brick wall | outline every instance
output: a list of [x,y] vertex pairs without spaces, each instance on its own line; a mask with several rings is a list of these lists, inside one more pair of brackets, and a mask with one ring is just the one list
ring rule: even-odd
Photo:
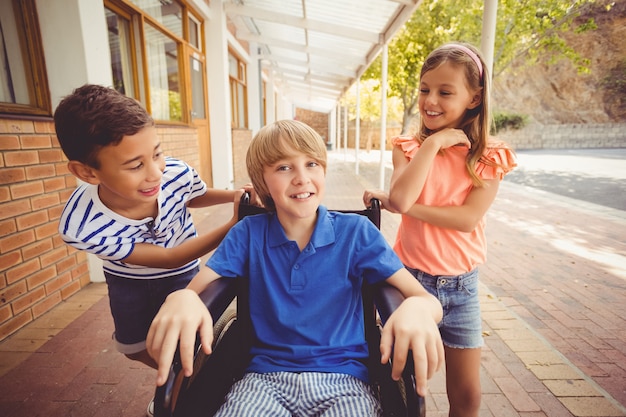
[[[359,149],[368,151],[373,149],[378,150],[380,149],[380,127],[375,126],[373,127],[368,127],[361,123],[359,145]],[[401,131],[401,127],[387,127],[386,132],[386,150],[392,150],[391,138],[399,135]],[[356,130],[352,121],[352,125],[348,127],[347,143],[348,143],[347,147],[354,149],[355,143]],[[341,134],[341,145],[343,148],[343,131]]]
[[[76,179],[67,169],[67,161],[58,144],[51,118],[38,121],[0,118],[0,340],[2,340],[80,290],[90,282],[87,255],[66,245],[58,236],[58,220],[65,203],[77,185]],[[182,159],[198,170],[199,164],[197,135],[195,129],[182,127],[158,127],[157,131],[166,154]]]
[[186,162],[200,173],[200,163],[198,143],[197,130],[191,127],[157,126],[157,134],[159,138],[165,155],[175,157]]
[[328,139],[329,115],[326,113],[317,112],[303,109],[301,108],[296,108],[296,114],[295,118],[300,121],[307,124],[312,128],[319,134],[320,134],[325,141],[329,140]]
[[232,132],[233,160],[234,174],[234,187],[237,188],[245,184],[250,182],[247,172],[246,163],[246,154],[250,143],[252,139],[252,131],[247,129],[233,129]]
[[67,170],[65,158],[56,139],[52,120],[35,121],[0,119],[0,324],[0,341],[69,297],[89,283],[89,276],[86,255],[67,246],[57,234],[57,223],[64,204],[76,186],[76,180]]

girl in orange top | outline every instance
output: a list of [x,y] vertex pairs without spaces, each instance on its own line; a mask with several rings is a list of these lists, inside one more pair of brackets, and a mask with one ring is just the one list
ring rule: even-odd
[[418,136],[401,136],[393,139],[393,170],[389,194],[376,190],[366,190],[363,197],[366,204],[376,196],[389,211],[403,213],[394,248],[405,265],[430,293],[438,297],[444,308],[444,317],[439,327],[445,344],[447,392],[450,406],[449,416],[478,416],[481,398],[480,375],[481,347],[483,343],[479,302],[477,266],[484,262],[486,257],[485,214],[496,197],[500,181],[516,164],[514,152],[505,144],[489,136],[489,77],[479,53],[472,45],[454,43],[441,46],[428,56],[421,70],[419,99],[420,129]]

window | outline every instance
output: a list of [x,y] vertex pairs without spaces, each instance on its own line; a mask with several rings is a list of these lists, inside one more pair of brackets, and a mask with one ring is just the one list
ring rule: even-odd
[[131,0],[131,2],[135,4],[162,26],[179,38],[183,38],[183,28],[182,24],[183,8],[181,4],[179,4],[177,0]]
[[160,120],[182,121],[181,97],[180,84],[180,76],[178,58],[178,45],[164,34],[147,24],[145,30],[145,43],[150,91],[150,107],[153,118]]
[[183,51],[188,47],[202,54],[202,23],[183,2],[176,0],[105,0],[106,16],[108,29],[114,85],[117,90],[143,102],[154,119],[162,122],[191,123],[192,93],[184,88],[192,83],[186,70],[188,60]]
[[132,53],[135,48],[133,47],[134,43],[131,37],[131,26],[130,19],[117,14],[108,9],[105,9],[112,67],[113,85],[116,90],[131,97],[136,98],[135,83],[133,75],[133,64]]
[[229,53],[229,72],[231,103],[231,122],[233,128],[248,128],[247,117],[247,97],[246,74],[246,67],[245,63],[232,53]]
[[264,80],[262,80],[262,86],[261,91],[262,97],[261,102],[262,110],[261,108],[262,120],[262,124],[263,126],[267,124],[267,98],[266,94],[267,86],[267,82]]
[[200,21],[190,14],[188,18],[189,40],[190,44],[194,46],[197,50],[202,50],[201,43],[201,37],[200,33],[201,27]]
[[43,52],[35,4],[35,0],[0,0],[0,113],[40,115],[51,115],[51,107],[48,87],[43,57]]

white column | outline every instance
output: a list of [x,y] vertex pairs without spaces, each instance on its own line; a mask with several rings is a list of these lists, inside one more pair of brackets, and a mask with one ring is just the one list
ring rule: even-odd
[[498,0],[484,0],[483,23],[481,37],[481,50],[490,78],[488,81],[490,82],[493,76],[494,45],[495,43]]
[[343,143],[344,161],[347,154],[348,128],[348,116],[349,108],[347,102],[344,108],[344,126]]
[[386,129],[387,107],[387,88],[388,66],[388,44],[384,43],[382,51],[381,76],[381,117],[380,140],[380,153],[379,176],[379,188],[383,191],[385,183],[385,168],[384,164],[386,145]]
[[335,145],[335,149],[339,150],[341,147],[340,137],[341,131],[341,104],[339,100],[335,109],[336,113],[336,121],[337,121],[335,134],[333,138],[333,141]]
[[231,107],[228,68],[228,48],[226,18],[221,1],[213,1],[211,5],[211,19],[206,21],[205,40],[207,47],[207,70],[208,92],[212,165],[213,183],[215,189],[232,189],[234,184],[231,122]]
[[[36,3],[42,40],[53,112],[63,97],[70,94],[74,89],[87,83],[113,86],[110,57],[110,50],[103,3],[86,0],[64,0],[52,1],[37,0]],[[91,282],[105,282],[103,271],[101,259],[92,254],[87,254]],[[72,70],[67,70],[69,64]]]
[[276,87],[274,81],[273,73],[269,70],[269,75],[267,76],[266,97],[266,123],[268,124],[272,123],[277,120],[276,109],[276,99],[275,101]]
[[355,174],[359,176],[359,158],[360,136],[360,76],[356,82],[356,110],[355,115],[356,113],[355,124]]
[[326,138],[326,142],[334,145],[335,141],[336,133],[336,111],[332,110],[328,113],[328,137]]
[[257,133],[261,126],[262,122],[261,120],[262,116],[261,110],[262,100],[262,90],[261,67],[260,56],[258,52],[258,47],[256,43],[252,42],[250,44],[250,59],[247,65],[247,83],[248,105],[248,127],[252,132],[253,137]]
[[37,0],[36,5],[38,13],[49,87],[54,110],[63,97],[71,93],[73,89],[88,83],[113,86],[107,26],[102,2],[96,2],[88,0],[64,0],[52,1]]

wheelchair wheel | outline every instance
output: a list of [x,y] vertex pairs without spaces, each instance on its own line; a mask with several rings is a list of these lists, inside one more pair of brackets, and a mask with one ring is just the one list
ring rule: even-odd
[[[215,323],[213,328],[214,332],[214,340],[212,346],[213,350],[220,343],[225,333],[235,321],[237,316],[236,305],[236,299],[231,303],[220,317]],[[194,362],[194,368],[193,373],[188,382],[187,385],[191,385],[201,369],[204,365],[208,357],[201,348],[199,344]]]

